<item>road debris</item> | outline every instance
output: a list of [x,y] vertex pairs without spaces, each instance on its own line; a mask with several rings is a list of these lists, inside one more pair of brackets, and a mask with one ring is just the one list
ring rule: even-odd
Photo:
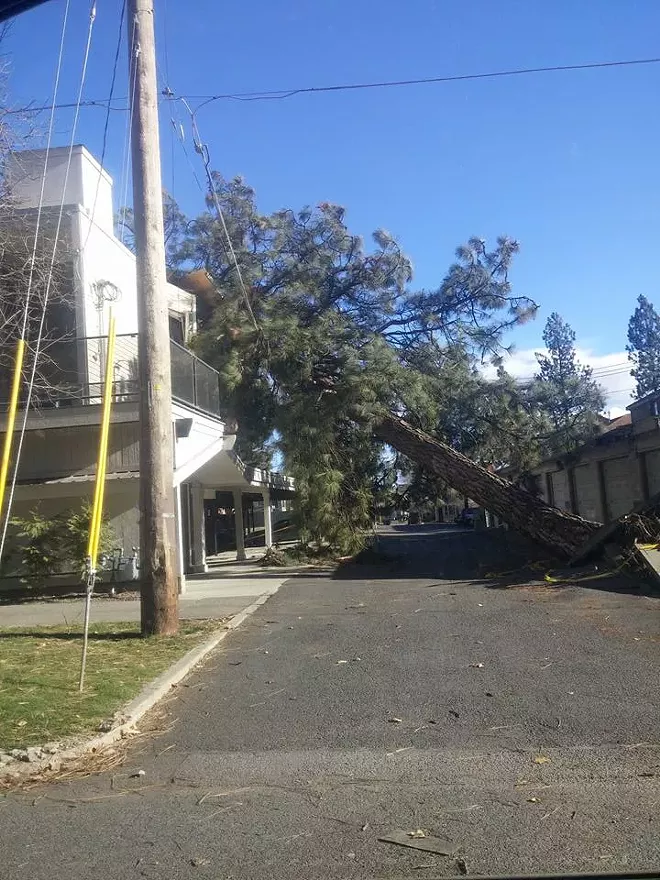
[[544,755],[538,755],[533,758],[533,763],[540,765],[546,764],[551,762],[550,758]]
[[459,718],[460,716],[458,711],[451,709],[450,708],[449,713],[450,715],[455,718]]
[[434,853],[441,855],[450,856],[456,851],[457,847],[448,840],[439,838],[432,835],[427,835],[422,838],[411,837],[409,832],[401,830],[397,830],[385,835],[378,837],[378,841]]
[[457,858],[455,864],[456,862],[456,867],[460,875],[466,876],[468,873],[468,868],[465,859],[461,858]]
[[397,723],[402,723],[402,719],[398,717],[391,717],[388,719],[388,723],[394,723],[399,724]]
[[422,829],[417,829],[408,833],[408,836],[413,839],[423,839],[427,837],[426,832]]
[[142,768],[134,773],[130,774],[130,778],[142,778],[146,776],[146,772]]
[[336,665],[341,665],[348,664],[349,661],[344,659],[337,661]]
[[473,663],[469,664],[470,668],[484,668],[484,664],[480,662],[481,663]]

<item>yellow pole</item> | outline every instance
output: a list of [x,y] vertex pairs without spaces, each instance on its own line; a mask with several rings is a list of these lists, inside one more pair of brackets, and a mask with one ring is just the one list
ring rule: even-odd
[[25,347],[25,341],[22,337],[17,344],[16,358],[7,421],[2,460],[0,468],[0,514],[4,507],[4,499],[11,454],[11,450],[20,390]]
[[83,630],[83,646],[79,682],[79,691],[83,692],[85,675],[91,602],[95,581],[102,520],[107,458],[113,384],[114,354],[116,331],[115,319],[110,309],[110,314],[103,396],[101,425],[94,498],[88,545],[88,557],[89,563]]
[[103,404],[96,481],[88,548],[88,555],[90,559],[90,567],[92,572],[96,571],[102,520],[108,445],[113,384],[114,354],[116,331],[116,322],[114,316],[110,313],[104,387]]

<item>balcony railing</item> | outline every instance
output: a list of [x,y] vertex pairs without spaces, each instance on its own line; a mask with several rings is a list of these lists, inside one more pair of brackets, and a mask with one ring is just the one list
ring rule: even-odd
[[[35,379],[31,405],[36,408],[67,407],[80,405],[99,404],[102,396],[107,354],[107,336],[69,339],[45,343]],[[219,372],[184,348],[171,340],[170,344],[172,391],[173,399],[215,415],[220,415]],[[113,402],[137,401],[139,388],[138,353],[138,334],[123,334],[116,337],[113,374]],[[0,377],[0,411],[6,411],[9,397],[13,351],[3,347]],[[31,373],[32,361],[28,351],[26,358],[26,374]]]

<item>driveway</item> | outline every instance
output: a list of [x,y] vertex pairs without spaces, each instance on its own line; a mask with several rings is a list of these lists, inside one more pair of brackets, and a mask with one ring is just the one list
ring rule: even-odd
[[[617,592],[623,585],[606,581],[563,587],[475,576],[485,566],[502,568],[522,551],[505,533],[481,534],[426,527],[396,527],[382,532],[383,564],[342,570],[334,575],[292,578],[239,630],[231,634],[207,664],[190,677],[152,721],[155,732],[131,745],[125,766],[108,773],[10,795],[0,805],[4,875],[14,878],[192,878],[433,878],[458,874],[463,869],[480,874],[631,870],[660,867],[658,688],[660,677],[660,621],[658,600],[642,593]],[[449,840],[452,857],[401,848],[377,839],[394,830],[419,830]]]

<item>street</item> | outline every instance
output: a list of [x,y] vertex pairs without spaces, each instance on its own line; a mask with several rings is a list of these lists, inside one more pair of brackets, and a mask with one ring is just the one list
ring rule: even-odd
[[[501,574],[516,554],[507,550],[508,533],[471,533],[448,527],[395,525],[380,532],[384,564],[346,567],[333,574],[292,578],[174,693],[152,718],[153,733],[132,742],[124,765],[112,771],[10,794],[0,802],[1,876],[15,878],[250,878],[426,878],[455,875],[465,868],[471,874],[636,870],[660,867],[660,745],[658,737],[660,662],[660,601],[642,591],[621,591],[620,583],[594,581],[562,587],[479,577],[490,564]],[[453,856],[418,851],[378,841],[384,833],[417,829],[452,842]]]

